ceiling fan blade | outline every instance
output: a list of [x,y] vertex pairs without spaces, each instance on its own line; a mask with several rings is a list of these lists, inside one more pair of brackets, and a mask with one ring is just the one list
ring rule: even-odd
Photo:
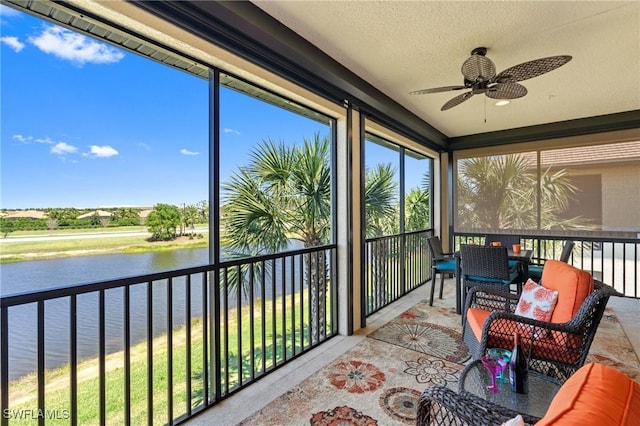
[[525,80],[536,77],[556,69],[570,61],[573,57],[566,55],[562,55],[558,56],[555,56],[533,60],[513,66],[499,73],[494,79],[495,82],[516,82]]
[[514,99],[519,98],[525,96],[528,92],[525,86],[517,83],[498,83],[488,89],[485,93],[487,97],[495,99]]
[[456,85],[458,86],[448,86],[433,88],[414,91],[413,91],[408,94],[413,95],[417,95],[435,93],[445,92],[448,91],[465,89],[466,87],[467,86],[462,86]]
[[444,111],[458,105],[467,100],[473,96],[473,93],[470,91],[457,96],[451,99],[442,106],[441,111]]

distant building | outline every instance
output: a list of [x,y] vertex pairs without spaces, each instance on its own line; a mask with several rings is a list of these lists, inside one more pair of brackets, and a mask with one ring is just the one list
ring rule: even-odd
[[106,211],[100,210],[95,210],[88,213],[83,214],[77,217],[77,219],[90,219],[95,217],[102,218],[110,218],[112,215],[112,213]]
[[139,212],[139,217],[142,219],[146,219],[151,212],[154,210],[152,209],[147,209]]
[[7,214],[4,218],[9,219],[19,219],[23,218],[32,219],[43,219],[47,217],[46,213],[41,211],[33,210],[28,210],[24,211],[18,211],[11,213]]

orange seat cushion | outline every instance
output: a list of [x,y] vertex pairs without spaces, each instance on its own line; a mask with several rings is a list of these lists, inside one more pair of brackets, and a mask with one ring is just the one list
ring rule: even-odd
[[578,311],[586,298],[593,290],[593,278],[588,272],[574,267],[566,263],[554,260],[547,260],[545,264],[542,275],[541,284],[548,289],[558,291],[558,297],[557,302],[552,314],[550,321],[554,323],[564,323],[570,321]]
[[535,426],[560,425],[567,425],[586,426],[590,425],[625,426],[640,425],[640,385],[619,371],[601,364],[590,363],[582,367],[564,383],[552,401],[545,415]]
[[[575,364],[580,357],[579,346],[576,348],[566,345],[572,336],[563,333],[557,332],[555,338],[548,336],[533,336],[533,331],[530,326],[506,319],[497,319],[492,322],[487,343],[488,347],[494,347],[508,349],[512,349],[513,345],[513,333],[518,332],[521,336],[526,351],[531,350],[531,355],[539,360],[551,359],[569,364]],[[486,310],[475,308],[469,308],[467,311],[466,322],[471,329],[478,342],[480,342],[484,324],[491,312]],[[529,345],[534,345],[530,349]]]

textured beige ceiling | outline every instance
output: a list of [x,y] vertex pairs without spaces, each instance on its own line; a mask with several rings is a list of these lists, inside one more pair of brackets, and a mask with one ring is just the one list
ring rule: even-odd
[[[640,109],[640,0],[631,2],[581,1],[253,1],[258,6],[342,64],[448,136],[453,137],[622,112]],[[522,62],[553,55],[572,55],[573,61],[549,73],[521,82],[530,93],[504,107],[496,107],[494,101],[480,94],[447,111],[440,111],[441,106],[461,91],[413,96],[408,92],[426,88],[464,84],[460,68],[472,49],[480,46],[488,47],[487,57],[494,61],[498,72]]]

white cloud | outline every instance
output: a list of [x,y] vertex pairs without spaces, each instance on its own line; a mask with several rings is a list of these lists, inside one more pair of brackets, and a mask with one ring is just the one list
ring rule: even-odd
[[56,143],[57,142],[53,141],[50,137],[42,138],[35,138],[32,136],[25,136],[21,134],[16,134],[12,136],[12,140],[13,139],[17,140],[23,143],[29,143],[33,142],[52,145]]
[[151,150],[151,146],[143,142],[139,142],[138,145],[139,146],[145,150],[149,151]]
[[18,140],[19,142],[26,143],[30,142],[33,138],[30,136],[26,136],[26,137],[20,134],[16,134],[12,136],[12,139]]
[[17,37],[9,36],[2,36],[4,37],[0,37],[0,41],[8,46],[13,50],[16,52],[20,52],[25,46],[24,43],[20,42]]
[[60,142],[58,143],[52,147],[50,152],[53,154],[60,155],[72,154],[77,152],[77,147],[68,144],[64,142]]
[[90,148],[90,153],[82,154],[87,156],[103,158],[107,158],[118,155],[119,153],[117,150],[107,145],[103,146],[91,145]]
[[240,132],[234,129],[228,128],[224,128],[223,131],[225,133],[229,133],[238,134],[239,136]]
[[38,36],[30,37],[29,41],[41,50],[46,53],[52,54],[62,59],[69,60],[81,66],[87,63],[94,63],[98,64],[119,62],[124,56],[123,53],[107,44],[98,42],[87,37],[56,26],[47,26]]
[[199,155],[199,152],[190,151],[186,149],[181,149],[180,152],[181,154],[186,155],[190,155],[192,156]]
[[45,137],[47,138],[37,138],[33,140],[38,143],[49,144],[55,144],[55,142],[49,137]]

